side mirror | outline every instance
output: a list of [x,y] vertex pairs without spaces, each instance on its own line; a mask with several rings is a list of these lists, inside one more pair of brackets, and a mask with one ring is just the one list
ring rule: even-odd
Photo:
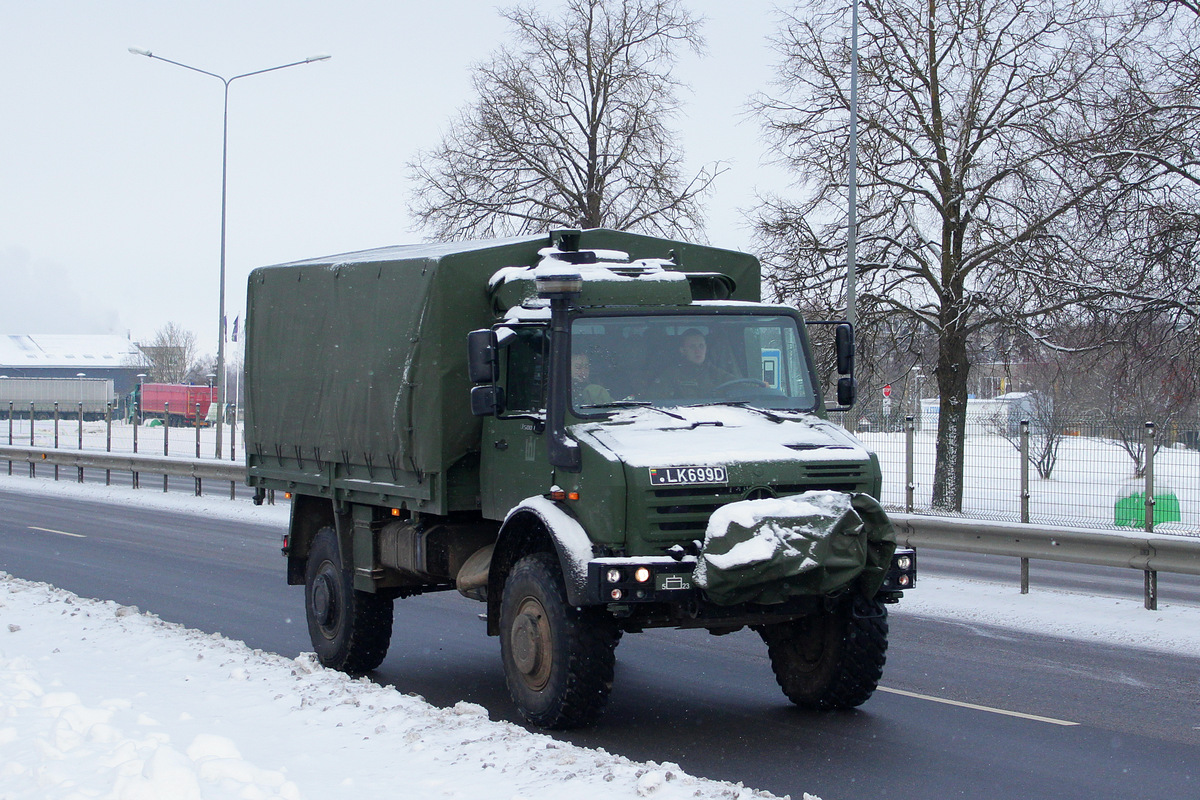
[[[835,335],[836,346],[837,372],[841,375],[852,375],[854,370],[854,338],[852,326],[846,322],[836,325]],[[841,390],[839,385],[839,396]]]
[[488,329],[471,331],[468,335],[468,370],[470,380],[476,384],[492,384],[498,379],[497,337],[495,331]]
[[472,414],[476,416],[497,416],[503,412],[504,404],[503,389],[494,384],[473,387],[470,396]]
[[853,406],[856,400],[857,391],[856,380],[852,377],[843,377],[838,379],[837,390],[837,401],[839,406],[847,408]]

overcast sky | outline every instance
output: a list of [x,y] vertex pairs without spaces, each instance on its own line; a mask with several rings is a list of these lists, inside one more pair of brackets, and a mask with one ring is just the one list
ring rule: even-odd
[[[493,0],[329,0],[165,2],[158,0],[0,0],[0,270],[5,300],[0,306],[0,333],[121,333],[145,340],[169,320],[197,333],[201,351],[215,352],[219,256],[222,86],[219,80],[127,52],[131,46],[227,76],[329,53],[331,60],[234,81],[230,90],[227,318],[243,314],[246,275],[256,266],[424,239],[407,214],[406,164],[418,150],[433,147],[451,116],[471,99],[470,68],[506,38]],[[722,160],[729,166],[708,203],[710,242],[744,250],[751,240],[741,212],[753,205],[755,190],[779,189],[787,179],[767,165],[757,125],[744,114],[748,96],[767,87],[776,57],[765,42],[775,23],[773,4],[762,0],[689,0],[690,8],[706,18],[707,56],[685,55],[676,76],[691,85],[683,115],[674,123],[691,166]]]

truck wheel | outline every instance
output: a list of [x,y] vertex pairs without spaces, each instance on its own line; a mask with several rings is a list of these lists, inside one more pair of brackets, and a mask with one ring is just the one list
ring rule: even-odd
[[534,553],[517,561],[504,583],[500,612],[500,638],[502,662],[509,691],[524,718],[533,725],[550,729],[565,729],[591,724],[601,715],[612,687],[618,631],[612,618],[600,609],[578,609],[567,604],[564,582],[557,559],[549,553]]
[[358,676],[378,667],[386,655],[391,636],[393,615],[393,599],[376,594],[354,590],[351,571],[341,561],[336,533],[331,527],[324,527],[316,534],[308,555],[305,578],[305,607],[311,641],[321,665]]
[[844,602],[827,612],[784,623],[763,626],[757,629],[767,646],[774,673],[786,696],[798,706],[818,710],[847,709],[859,706],[870,698],[878,685],[886,658],[888,626],[886,606],[880,601],[858,599],[851,602]]

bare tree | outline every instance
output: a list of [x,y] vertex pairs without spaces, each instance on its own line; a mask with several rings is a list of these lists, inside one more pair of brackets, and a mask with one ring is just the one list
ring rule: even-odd
[[1132,194],[1119,203],[1094,210],[1099,232],[1113,241],[1123,265],[1151,278],[1140,298],[1147,307],[1170,312],[1180,325],[1200,323],[1200,4],[1178,0],[1149,0],[1145,11],[1153,20],[1157,32],[1153,45],[1136,64],[1130,65],[1131,80],[1110,113],[1115,133],[1112,146],[1121,148],[1145,173],[1157,175],[1151,190]]
[[171,383],[180,383],[184,382],[196,358],[196,335],[173,322],[169,322],[156,332],[152,341],[139,347],[148,361],[148,374],[150,382]]
[[[1092,408],[1090,402],[1095,384],[1088,371],[1094,357],[1094,353],[1037,348],[1034,358],[1021,364],[1019,369],[1020,383],[1029,389],[1019,405],[1021,417],[1028,421],[1029,457],[1040,478],[1049,480],[1057,463],[1058,451],[1066,437],[1076,432],[1086,411]],[[1005,439],[1019,451],[1021,447],[1019,427],[1013,426],[1010,413],[990,421],[991,431]],[[1072,337],[1081,348],[1092,331],[1074,324]]]
[[[958,510],[962,505],[963,446],[972,341],[991,326],[1021,324],[1038,336],[1035,323],[1057,312],[1101,304],[1112,294],[1114,252],[1090,252],[1084,209],[1150,183],[1167,169],[1128,152],[1128,139],[1114,141],[1111,111],[1135,77],[1129,69],[1148,29],[1145,16],[1094,0],[932,0],[916,5],[898,0],[863,0],[860,41],[858,290],[868,327],[874,317],[897,314],[911,318],[935,334],[938,345],[934,374],[941,399],[933,491],[934,506]],[[783,163],[797,173],[807,194],[801,202],[767,197],[755,217],[771,284],[782,298],[818,297],[836,304],[844,293],[849,94],[848,12],[808,0],[786,17],[776,44],[783,57],[775,96],[761,96],[755,104]],[[1126,291],[1142,286],[1141,278],[1122,273]]]
[[206,385],[215,379],[217,369],[215,356],[209,355],[205,355],[200,357],[192,363],[184,379],[188,383],[196,385]]
[[[1107,344],[1088,357],[1083,373],[1091,378],[1095,410],[1114,440],[1131,458],[1135,477],[1142,477],[1145,469],[1145,424],[1153,421],[1164,434],[1176,429],[1179,424],[1194,419],[1200,394],[1200,373],[1198,369],[1194,330],[1178,327],[1171,318],[1148,313],[1139,315],[1120,315],[1110,323],[1116,330],[1105,335]],[[1168,436],[1157,438],[1156,448],[1164,445]]]
[[541,231],[551,226],[603,227],[673,235],[695,235],[703,227],[699,200],[721,169],[713,164],[686,178],[677,135],[666,126],[677,112],[679,83],[669,75],[680,48],[701,51],[700,21],[683,8],[680,0],[568,0],[559,16],[550,17],[531,6],[500,11],[512,26],[513,41],[475,69],[474,84],[478,99],[459,114],[438,146],[420,155],[409,165],[415,184],[409,209],[438,238],[509,235]]

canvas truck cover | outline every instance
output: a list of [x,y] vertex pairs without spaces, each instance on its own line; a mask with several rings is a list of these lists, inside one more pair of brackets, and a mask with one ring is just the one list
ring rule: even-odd
[[693,578],[716,604],[729,605],[750,602],[767,604],[780,603],[793,595],[826,595],[855,581],[867,598],[875,595],[883,581],[896,546],[895,531],[880,503],[868,495],[826,491],[812,491],[786,498],[738,501],[721,507],[711,516]]
[[[255,269],[248,281],[246,344],[246,453],[252,477],[257,466],[283,468],[290,464],[366,467],[372,482],[406,482],[399,475],[440,486],[426,510],[445,514],[445,482],[448,469],[479,450],[481,422],[470,413],[466,333],[497,321],[488,284],[494,274],[505,267],[537,265],[552,236],[542,235],[509,239],[390,247]],[[724,272],[737,281],[736,299],[758,300],[758,261],[742,253],[596,228],[580,233],[578,248],[622,251],[634,259],[675,257],[682,270]]]

